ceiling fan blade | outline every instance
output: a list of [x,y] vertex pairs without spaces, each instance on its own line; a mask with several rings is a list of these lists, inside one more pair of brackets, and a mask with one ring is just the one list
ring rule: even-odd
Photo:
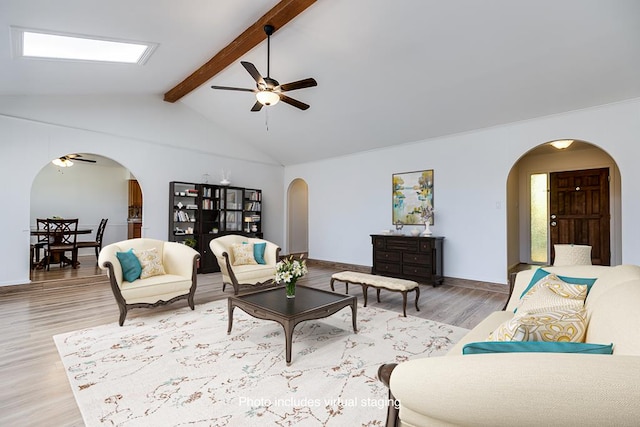
[[289,97],[281,93],[279,95],[281,101],[288,104],[298,108],[302,110],[306,110],[310,107],[309,105],[302,102]]
[[283,92],[295,90],[304,88],[317,86],[316,80],[312,78],[308,78],[306,79],[280,85],[280,90]]
[[256,101],[256,102],[253,106],[251,110],[253,112],[255,112],[260,111],[263,106],[263,104],[258,101]]
[[229,90],[238,91],[253,92],[257,91],[254,89],[238,88],[234,87],[216,86],[211,86],[212,89]]
[[252,63],[245,61],[240,61],[243,66],[249,73],[254,79],[258,85],[261,85],[266,86],[265,82],[263,78],[256,68]]

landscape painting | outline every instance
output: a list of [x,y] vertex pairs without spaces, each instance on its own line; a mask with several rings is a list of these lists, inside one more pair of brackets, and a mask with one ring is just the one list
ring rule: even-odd
[[424,225],[427,220],[429,225],[433,225],[433,197],[434,193],[433,180],[433,170],[418,171],[393,174],[392,179],[392,188],[393,194],[392,198],[393,208],[392,218],[393,224],[416,225]]

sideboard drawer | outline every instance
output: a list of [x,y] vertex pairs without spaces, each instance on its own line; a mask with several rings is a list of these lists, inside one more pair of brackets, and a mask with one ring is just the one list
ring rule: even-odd
[[421,239],[420,242],[420,251],[425,252],[431,252],[434,247],[433,244],[432,240],[428,239]]
[[400,262],[402,254],[398,252],[380,251],[376,251],[376,260],[383,261],[396,262]]
[[400,274],[400,270],[401,270],[400,264],[381,263],[377,263],[376,266],[376,272],[379,273],[396,274]]
[[422,264],[422,265],[431,263],[431,258],[430,254],[412,253],[403,253],[402,256],[403,263],[408,264]]
[[425,278],[430,279],[432,275],[431,266],[429,265],[424,266],[410,265],[405,264],[402,269],[403,274],[410,276],[417,276]]
[[408,251],[417,252],[419,247],[417,239],[410,239],[399,237],[389,237],[386,242],[386,250],[403,251]]

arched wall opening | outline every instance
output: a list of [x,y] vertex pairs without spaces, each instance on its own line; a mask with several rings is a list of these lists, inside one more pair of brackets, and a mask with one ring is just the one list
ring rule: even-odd
[[[620,264],[622,259],[621,226],[621,175],[616,161],[605,151],[595,144],[587,141],[576,140],[569,148],[560,150],[550,146],[548,141],[544,142],[525,153],[515,162],[510,171],[507,180],[507,265],[511,270],[519,264],[536,264],[531,258],[531,192],[530,179],[533,174],[549,174],[557,172],[604,168],[609,168],[610,253],[610,265]],[[550,247],[548,247],[548,261],[550,261]]]
[[[95,234],[102,218],[108,219],[103,239],[103,246],[118,241],[127,239],[129,230],[128,216],[141,211],[131,211],[129,203],[129,181],[136,178],[126,167],[114,160],[94,153],[80,153],[83,159],[96,160],[95,164],[76,160],[71,167],[60,167],[48,162],[34,177],[31,185],[29,225],[35,226],[37,218],[50,218],[55,216],[65,218],[79,218],[78,229],[92,229],[92,234],[78,236],[78,240],[95,240]],[[95,251],[91,248],[79,249],[79,256],[89,255],[93,257],[91,261],[95,266]],[[47,280],[47,275],[37,276],[37,280]]]
[[289,254],[297,254],[301,253],[308,254],[309,231],[308,226],[309,222],[308,201],[308,185],[303,179],[297,178],[290,183],[287,192],[287,250]]

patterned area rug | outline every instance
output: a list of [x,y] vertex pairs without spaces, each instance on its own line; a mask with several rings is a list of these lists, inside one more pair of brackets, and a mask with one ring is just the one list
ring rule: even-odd
[[383,426],[386,414],[387,390],[375,377],[380,364],[443,354],[466,333],[464,329],[373,307],[358,307],[357,318],[359,333],[353,334],[350,308],[346,308],[328,318],[303,322],[295,327],[291,366],[286,367],[284,330],[278,323],[253,318],[239,309],[234,310],[233,331],[227,336],[227,302],[223,300],[197,306],[195,311],[183,308],[133,319],[121,327],[115,323],[59,335],[54,337],[80,410],[87,426],[353,426]]

